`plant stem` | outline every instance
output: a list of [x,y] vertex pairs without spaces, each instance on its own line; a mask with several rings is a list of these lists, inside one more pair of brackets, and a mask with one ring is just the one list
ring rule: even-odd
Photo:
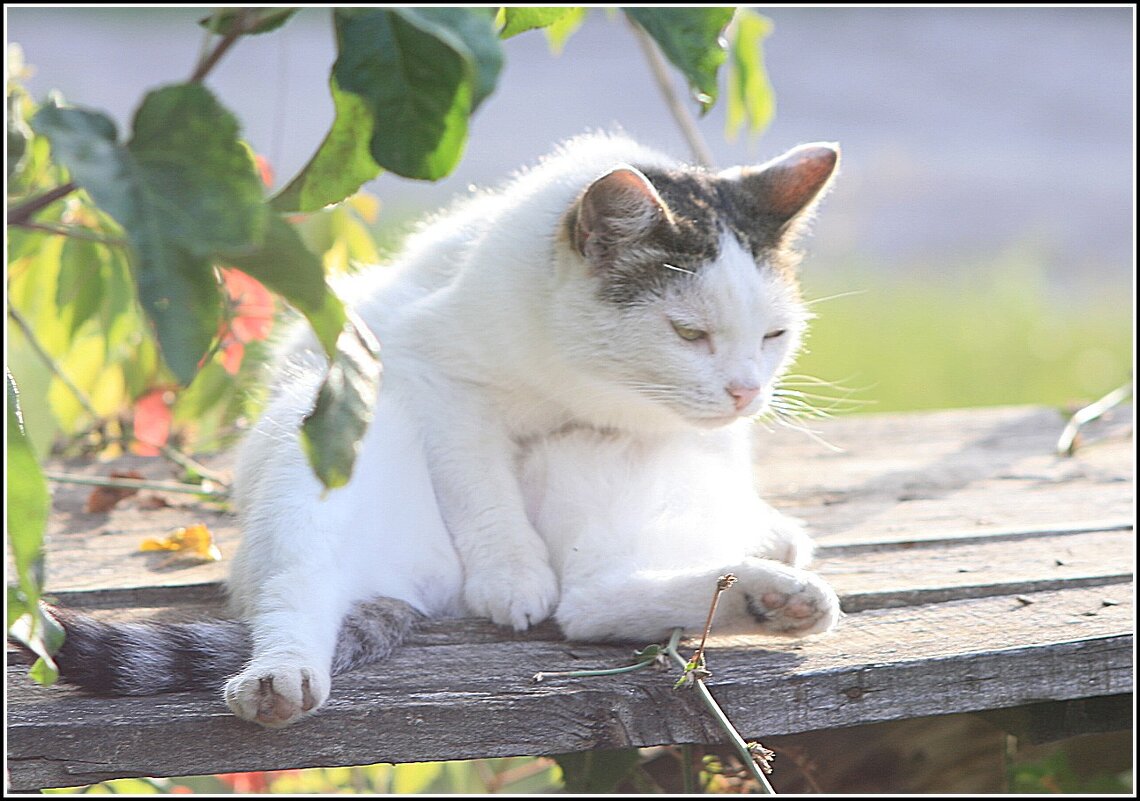
[[687,795],[696,794],[696,786],[692,761],[693,759],[693,749],[691,744],[686,743],[681,745],[680,762],[681,760],[682,792]]
[[1056,446],[1057,454],[1063,456],[1071,456],[1076,452],[1078,434],[1082,426],[1098,418],[1115,406],[1121,403],[1133,394],[1133,386],[1131,381],[1091,404],[1082,408],[1073,414],[1060,437]]
[[730,573],[718,578],[717,586],[713,596],[700,643],[690,662],[703,666],[705,645],[711,630],[713,620],[721,594],[737,581],[736,576]]
[[74,383],[51,354],[39,342],[27,320],[14,308],[9,306],[8,315],[17,325],[23,333],[31,347],[52,372],[76,398],[86,413],[97,421],[102,417],[94,408],[88,397]]
[[41,231],[51,234],[90,241],[112,247],[127,247],[129,243],[125,239],[105,237],[80,228],[71,228],[31,222],[29,221],[13,223],[9,223],[27,229]]
[[[712,696],[703,679],[697,677],[692,684],[703,702],[726,733],[745,766],[758,782],[763,793],[775,795],[775,791],[757,764],[746,743]],[[688,663],[676,650],[676,643],[679,639],[680,629],[676,629],[665,652],[685,671]]]
[[709,168],[714,167],[714,161],[711,151],[700,132],[691,114],[677,94],[666,64],[649,35],[630,19],[630,24],[646,58],[654,78],[673,117],[690,148],[696,161],[703,166]]
[[190,83],[201,83],[235,42],[246,32],[246,25],[253,9],[246,8],[239,11],[231,27],[214,49],[205,58],[201,59],[188,81]]
[[162,455],[182,468],[214,483],[228,490],[228,482],[218,473],[203,465],[187,455],[168,445],[160,445],[159,449]]
[[69,182],[30,199],[9,210],[7,220],[7,225],[21,225],[29,221],[31,217],[44,208],[74,191],[79,187],[73,182]]
[[137,490],[148,490],[200,495],[207,495],[213,497],[224,497],[228,494],[223,491],[214,490],[195,485],[174,482],[152,481],[138,479],[83,476],[49,471],[44,471],[44,477],[54,482]]

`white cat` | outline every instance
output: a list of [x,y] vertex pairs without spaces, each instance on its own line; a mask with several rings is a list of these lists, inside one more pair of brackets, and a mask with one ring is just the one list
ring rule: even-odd
[[831,629],[839,615],[839,600],[822,579],[805,569],[813,547],[799,526],[759,500],[752,472],[752,417],[763,411],[800,343],[808,316],[799,297],[792,243],[835,171],[839,150],[828,144],[804,145],[761,167],[713,172],[681,164],[622,137],[594,135],[576,139],[496,192],[475,195],[422,228],[393,266],[374,268],[339,288],[382,343],[383,385],[349,485],[326,494],[312,474],[296,436],[323,376],[323,358],[312,339],[300,336],[287,352],[271,402],[241,448],[235,485],[244,536],[229,582],[234,608],[252,635],[252,655],[224,690],[235,714],[274,727],[313,713],[328,699],[331,674],[387,654],[419,617],[481,616],[520,630],[553,616],[569,638],[653,641],[679,626],[695,632],[703,626],[717,577],[731,571],[740,581],[721,601],[714,630],[806,635]]

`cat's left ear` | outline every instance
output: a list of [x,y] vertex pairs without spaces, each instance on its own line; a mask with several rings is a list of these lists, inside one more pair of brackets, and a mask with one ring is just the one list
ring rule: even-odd
[[579,200],[571,217],[571,242],[579,253],[596,266],[605,265],[620,248],[630,246],[645,237],[659,225],[670,220],[671,214],[654,187],[644,174],[632,167],[621,166],[593,181]]
[[742,186],[771,220],[784,228],[803,215],[824,195],[839,163],[840,153],[838,144],[821,142],[798,146],[773,160],[754,168],[737,168],[720,173],[722,177],[740,181]]

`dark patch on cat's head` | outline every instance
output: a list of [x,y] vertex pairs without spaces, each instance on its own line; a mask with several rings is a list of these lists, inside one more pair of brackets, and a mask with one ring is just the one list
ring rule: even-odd
[[691,280],[703,266],[717,259],[724,234],[731,234],[758,264],[780,272],[792,281],[798,257],[790,247],[798,231],[798,222],[829,182],[838,158],[837,149],[821,145],[800,147],[761,167],[725,174],[699,169],[618,168],[594,182],[566,217],[568,238],[603,279],[598,291],[601,299],[624,305],[663,295],[675,282]]

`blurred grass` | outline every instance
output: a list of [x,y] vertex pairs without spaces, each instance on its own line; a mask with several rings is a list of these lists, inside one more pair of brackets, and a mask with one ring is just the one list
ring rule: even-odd
[[[833,382],[846,389],[859,410],[879,412],[1013,404],[1040,404],[1058,406],[1090,402],[1132,379],[1134,296],[1130,287],[1101,288],[1076,285],[1068,290],[1048,283],[1044,271],[1028,257],[1013,255],[988,264],[963,265],[952,273],[938,274],[927,268],[908,276],[884,275],[866,267],[851,266],[826,273],[808,268],[803,276],[804,294],[816,315],[806,347],[792,371]],[[823,394],[842,396],[848,394],[832,388]]]

